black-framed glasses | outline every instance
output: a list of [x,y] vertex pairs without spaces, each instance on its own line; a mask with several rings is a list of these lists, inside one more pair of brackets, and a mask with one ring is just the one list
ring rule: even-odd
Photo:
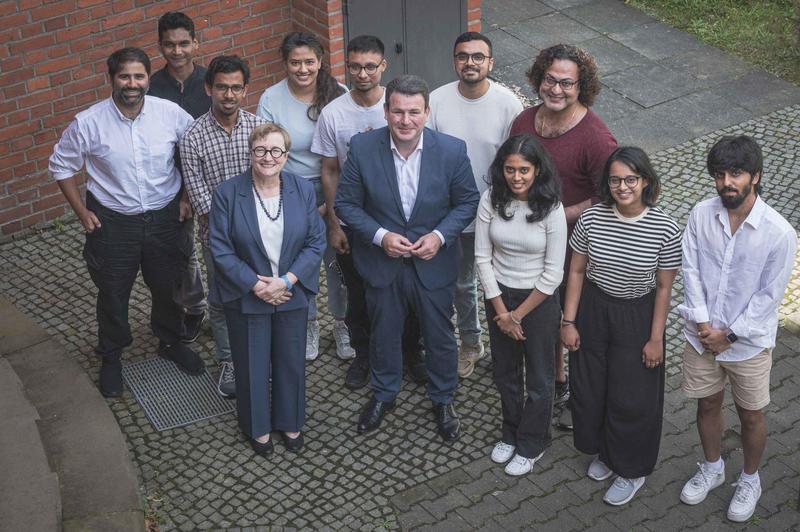
[[579,80],[563,79],[559,80],[547,74],[542,81],[542,85],[548,89],[553,88],[557,83],[564,91],[568,91],[575,87],[578,84]]
[[472,61],[475,65],[481,65],[486,59],[491,57],[479,52],[477,53],[470,54],[463,52],[454,54],[454,58],[460,63],[466,63],[470,58]]
[[348,62],[347,65],[348,70],[351,75],[356,76],[360,74],[363,69],[369,75],[375,74],[377,70],[382,62],[378,64],[370,63],[365,65],[361,65],[357,63]]
[[613,188],[618,188],[624,182],[627,187],[631,188],[636,186],[641,176],[637,175],[627,175],[623,177],[617,176],[611,176],[608,178],[609,186]]
[[226,94],[230,90],[233,94],[238,96],[244,91],[245,87],[244,85],[230,85],[218,83],[213,84],[213,89],[219,93]]
[[251,150],[254,155],[259,158],[264,157],[269,153],[274,159],[278,159],[285,155],[289,150],[284,150],[278,147],[275,147],[268,149],[262,146],[257,146]]

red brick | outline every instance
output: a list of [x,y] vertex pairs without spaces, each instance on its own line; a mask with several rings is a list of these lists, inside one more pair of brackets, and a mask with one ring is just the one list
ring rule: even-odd
[[14,85],[8,86],[3,89],[4,96],[8,99],[15,98],[25,94],[25,83],[19,83]]
[[81,61],[77,55],[71,55],[46,62],[36,66],[36,73],[39,75],[58,71],[62,71],[78,65]]
[[22,229],[22,225],[20,221],[15,221],[0,227],[0,233],[6,235],[10,235],[18,232]]
[[36,171],[37,167],[35,160],[15,167],[13,169],[13,173],[15,177],[22,178],[28,176],[32,174]]
[[84,92],[88,90],[94,90],[106,87],[105,86],[105,76],[101,74],[69,83],[63,86],[63,92],[64,96],[76,95],[76,94]]
[[35,161],[42,158],[48,158],[52,153],[52,146],[48,144],[43,144],[31,149],[27,150],[26,155],[28,161]]
[[30,203],[34,199],[38,197],[38,189],[29,189],[16,194],[17,204]]
[[22,228],[27,228],[43,222],[44,220],[44,213],[36,213],[24,218],[21,222]]
[[2,195],[0,198],[0,211],[6,210],[18,205],[17,200],[15,196],[7,195]]
[[66,17],[62,16],[45,21],[44,26],[46,32],[54,31],[60,29],[65,28],[67,24],[66,21]]
[[77,7],[80,8],[85,8],[104,3],[108,0],[78,0],[77,3]]
[[43,214],[45,221],[49,222],[55,220],[55,219],[65,215],[66,211],[66,202],[62,199],[61,205],[50,209],[44,212]]
[[245,7],[225,9],[221,7],[219,11],[213,14],[210,21],[211,25],[218,25],[232,21],[240,21],[250,16],[250,8]]
[[112,8],[115,13],[120,13],[124,11],[131,10],[134,8],[134,2],[131,0],[114,0],[112,3]]
[[39,174],[17,179],[18,180],[13,181],[6,186],[9,193],[14,193],[31,188],[35,187],[46,182],[48,178],[43,174]]
[[63,195],[60,194],[56,195],[51,195],[47,197],[41,199],[33,203],[33,207],[34,211],[44,211],[56,206],[63,205],[64,201]]
[[16,70],[20,68],[24,65],[24,61],[22,56],[18,55],[17,56],[9,58],[0,62],[0,71],[5,73],[10,72]]
[[27,95],[19,99],[19,103],[20,109],[26,109],[33,106],[43,104],[52,101],[61,96],[61,87],[51,87],[51,88]]
[[70,26],[59,32],[55,35],[57,43],[70,43],[77,39],[89,36],[100,31],[100,21],[92,21],[87,23],[71,23]]
[[0,224],[4,224],[12,220],[17,220],[31,213],[31,204],[23,204],[11,209],[0,211]]
[[30,10],[31,21],[38,21],[48,19],[60,15],[66,15],[75,9],[75,0],[62,0],[60,1],[48,1],[47,4],[42,7]]

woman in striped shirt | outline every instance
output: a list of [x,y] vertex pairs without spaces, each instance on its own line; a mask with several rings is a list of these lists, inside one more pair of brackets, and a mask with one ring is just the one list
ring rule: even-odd
[[578,450],[595,456],[588,469],[588,477],[598,481],[619,475],[604,497],[604,502],[620,506],[631,500],[654,468],[658,454],[663,412],[665,329],[673,282],[681,262],[680,227],[656,205],[661,184],[646,154],[640,148],[624,147],[614,151],[606,163],[600,185],[602,202],[582,212],[569,243],[574,252],[569,273],[561,331],[562,342],[574,353],[569,360],[575,445]]
[[554,395],[554,351],[557,345],[560,314],[558,288],[562,280],[567,236],[566,221],[555,170],[544,148],[533,136],[524,134],[511,137],[500,147],[490,168],[491,188],[483,194],[479,204],[476,225],[475,262],[486,300],[485,308],[488,321],[494,380],[500,394],[502,410],[502,437],[490,454],[495,463],[507,463],[505,473],[516,476],[528,473],[550,443],[550,427]]

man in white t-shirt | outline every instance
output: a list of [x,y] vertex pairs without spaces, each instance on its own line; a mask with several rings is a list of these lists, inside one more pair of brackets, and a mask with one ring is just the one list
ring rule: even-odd
[[[384,87],[380,85],[381,77],[387,66],[383,43],[376,36],[362,35],[350,40],[347,47],[347,63],[352,89],[334,100],[324,107],[319,117],[311,146],[311,152],[321,156],[322,160],[321,178],[326,205],[334,205],[341,171],[347,158],[351,139],[356,134],[387,126],[384,108]],[[360,389],[368,383],[370,377],[369,358],[370,321],[367,313],[363,282],[353,263],[351,253],[352,234],[347,227],[341,224],[333,209],[326,209],[326,219],[328,244],[337,251],[337,261],[347,288],[347,311],[345,320],[350,332],[350,344],[357,354],[347,371],[345,385],[351,389]],[[402,345],[416,381],[425,377],[424,365],[419,360],[419,327],[416,319],[410,319],[407,323]]]
[[[487,37],[477,32],[465,32],[456,39],[454,47],[454,68],[459,79],[434,90],[430,97],[431,110],[427,126],[432,129],[452,135],[465,141],[478,191],[481,195],[489,186],[488,170],[497,150],[507,137],[513,120],[523,109],[521,102],[510,90],[489,80],[488,75],[493,68],[492,43]],[[472,374],[477,361],[484,356],[478,313],[477,289],[474,267],[474,236],[475,226],[474,221],[461,234],[462,257],[460,261],[454,302],[456,310],[460,341],[458,373],[462,379]]]

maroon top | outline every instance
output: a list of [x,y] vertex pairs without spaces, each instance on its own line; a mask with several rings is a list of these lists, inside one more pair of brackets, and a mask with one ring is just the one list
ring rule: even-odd
[[532,135],[544,146],[551,158],[561,179],[561,193],[563,206],[568,207],[588,199],[595,203],[599,202],[598,187],[604,166],[609,156],[617,146],[617,141],[602,120],[590,109],[581,121],[573,128],[560,136],[552,138],[543,137],[535,131],[534,120],[541,105],[526,109],[517,116],[511,126],[510,135],[526,133]]
[[[618,145],[616,140],[604,122],[590,109],[581,121],[573,128],[560,136],[549,138],[541,136],[535,129],[535,117],[541,105],[525,109],[516,117],[511,126],[510,135],[529,134],[535,137],[543,146],[549,154],[561,181],[561,196],[564,207],[569,207],[591,198],[593,204],[599,202],[599,184],[606,161]],[[567,280],[571,253],[570,246],[567,247],[564,284]],[[568,224],[568,237],[571,233],[577,220]]]

